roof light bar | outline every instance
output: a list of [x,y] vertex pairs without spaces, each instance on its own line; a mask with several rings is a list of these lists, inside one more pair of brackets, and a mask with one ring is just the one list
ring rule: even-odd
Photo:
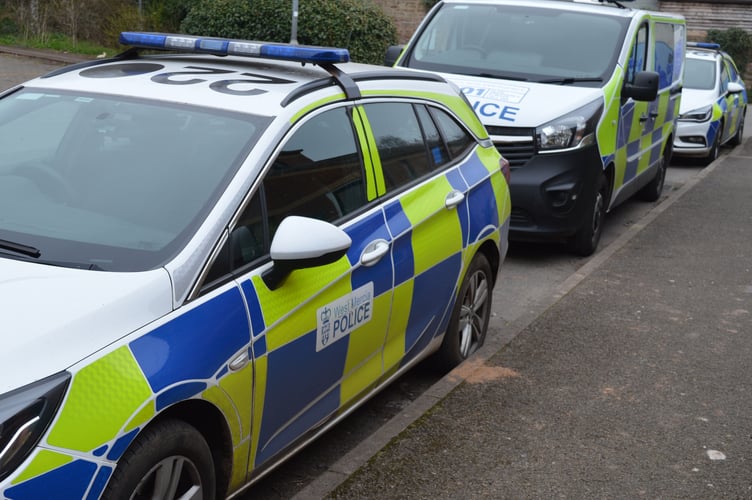
[[701,48],[708,49],[716,50],[720,50],[721,48],[720,44],[716,43],[706,42],[688,42],[687,45],[691,47]]
[[259,42],[209,37],[201,37],[186,35],[151,33],[145,32],[122,32],[119,39],[121,44],[141,48],[155,50],[171,50],[194,53],[207,53],[217,55],[232,55],[248,57],[259,57],[317,64],[334,63],[344,63],[350,61],[349,50],[342,48],[309,46],[280,43]]

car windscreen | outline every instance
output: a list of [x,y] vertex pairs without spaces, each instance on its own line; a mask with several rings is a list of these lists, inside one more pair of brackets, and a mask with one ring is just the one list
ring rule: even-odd
[[588,86],[599,86],[609,78],[617,61],[628,24],[628,19],[582,12],[524,6],[456,4],[445,4],[431,19],[426,28],[420,33],[411,50],[400,64],[414,68],[458,74],[528,81],[577,84]]
[[0,99],[0,257],[33,256],[37,262],[72,267],[113,271],[138,271],[160,267],[178,252],[195,231],[227,185],[249,150],[269,123],[269,118],[159,102],[101,95],[23,88]]
[[688,57],[685,61],[683,84],[684,88],[700,90],[713,90],[716,85],[716,64],[715,60],[690,58]]

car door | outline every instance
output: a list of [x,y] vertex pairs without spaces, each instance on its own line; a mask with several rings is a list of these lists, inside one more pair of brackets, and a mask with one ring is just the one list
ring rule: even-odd
[[741,93],[728,91],[728,84],[731,82],[738,82],[738,74],[734,66],[728,58],[724,56],[721,61],[721,92],[722,98],[721,107],[723,108],[724,118],[723,142],[725,142],[735,134],[740,124],[742,117],[743,98]]
[[[350,107],[336,107],[307,118],[291,134],[264,175],[261,183],[234,225],[223,259],[234,269],[248,308],[252,330],[252,355],[254,366],[252,433],[249,464],[251,470],[298,442],[355,401],[382,376],[381,356],[392,300],[392,268],[388,236],[382,212],[375,201],[375,192],[370,183],[353,127]],[[274,265],[269,258],[270,241],[283,220],[292,215],[319,219],[340,227],[353,240],[347,254],[330,264],[294,270],[277,286],[268,285],[263,276]],[[312,234],[298,234],[294,236],[302,247]]]
[[[367,103],[360,109],[368,126],[377,166],[377,178],[383,179],[385,193],[384,212],[393,243],[394,279],[395,297],[384,353],[385,372],[389,374],[418,356],[437,336],[445,331],[463,268],[463,250],[467,245],[470,227],[468,201],[469,184],[482,170],[488,177],[488,172],[477,158],[464,162],[452,160],[464,156],[470,157],[469,151],[474,141],[446,112],[420,104],[407,102]],[[441,125],[455,135],[440,134]],[[484,199],[494,199],[487,192]],[[479,217],[484,207],[478,207]]]

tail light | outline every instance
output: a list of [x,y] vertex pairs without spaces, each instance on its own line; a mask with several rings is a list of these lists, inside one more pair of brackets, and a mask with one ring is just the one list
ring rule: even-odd
[[508,185],[509,184],[511,175],[511,171],[510,162],[505,158],[501,155],[499,162],[500,169]]

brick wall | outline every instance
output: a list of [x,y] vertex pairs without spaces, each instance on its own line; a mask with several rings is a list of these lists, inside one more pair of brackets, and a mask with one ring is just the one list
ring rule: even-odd
[[398,43],[406,43],[415,30],[427,11],[427,8],[424,0],[373,0],[375,4],[379,5],[385,14],[392,18],[396,26],[397,30]]

